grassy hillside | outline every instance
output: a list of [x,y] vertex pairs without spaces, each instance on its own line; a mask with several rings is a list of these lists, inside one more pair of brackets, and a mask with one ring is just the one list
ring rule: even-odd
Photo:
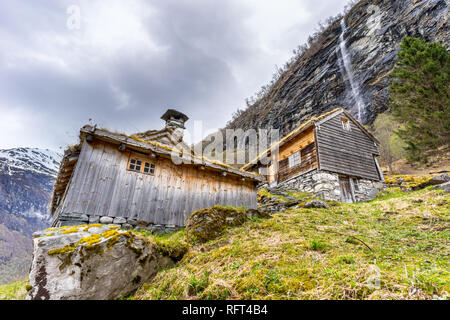
[[[330,209],[309,209],[295,208],[276,214],[271,219],[256,219],[245,223],[241,226],[227,229],[220,237],[202,244],[191,243],[189,252],[175,267],[160,271],[151,283],[144,284],[136,293],[126,299],[448,299],[450,291],[449,249],[450,245],[450,195],[430,188],[404,193],[398,188],[388,188],[374,200],[366,203],[352,204],[333,203]],[[152,237],[166,251],[179,251],[187,244],[184,230],[169,235]],[[0,287],[0,299],[20,299],[24,297],[26,281]],[[300,199],[306,196],[301,193],[292,193]]]
[[26,290],[28,284],[28,280],[24,280],[22,281],[8,284],[0,286],[0,300],[21,300],[25,299],[27,291]]
[[144,285],[131,299],[438,299],[448,298],[450,291],[449,244],[450,237],[449,226],[449,195],[429,188],[418,191],[405,193],[396,188],[386,189],[377,199],[367,203],[353,204],[339,204],[328,209],[293,209],[274,215],[271,219],[250,221],[239,227],[226,230],[222,236],[205,244],[196,244],[176,267],[160,272],[152,282]]

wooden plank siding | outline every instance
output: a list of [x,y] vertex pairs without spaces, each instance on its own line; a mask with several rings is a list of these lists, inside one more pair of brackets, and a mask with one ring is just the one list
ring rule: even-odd
[[[278,183],[293,177],[304,172],[306,172],[317,166],[316,146],[315,142],[314,127],[312,126],[308,129],[307,129],[296,136],[289,141],[280,146],[279,150],[278,175]],[[288,157],[295,152],[300,152],[300,163],[292,167],[289,167]]]
[[127,166],[131,151],[119,151],[117,145],[95,140],[90,143],[84,141],[79,159],[64,199],[58,212],[67,213],[82,213],[90,215],[133,218],[155,224],[184,226],[186,218],[194,211],[219,204],[224,205],[244,206],[248,208],[256,208],[256,191],[254,181],[231,175],[222,176],[221,172],[208,168],[201,170],[199,166],[189,165],[176,165],[169,159],[160,157],[156,160],[149,157],[149,161],[156,164],[154,175],[140,173],[127,170]]
[[[317,126],[316,133],[320,169],[353,176],[375,180],[380,180],[380,178],[375,161],[375,155],[379,155],[378,150],[373,140],[365,133],[351,120],[343,114],[338,114]],[[344,130],[341,122],[341,118],[349,119],[351,128],[351,131]]]
[[288,157],[279,162],[278,182],[281,182],[297,175],[303,172],[306,172],[312,169],[317,167],[316,147],[314,142],[308,145],[300,150],[300,163],[290,168],[289,169]]
[[[278,183],[290,178],[303,172],[309,171],[312,168],[317,167],[317,160],[315,148],[315,138],[313,126],[291,138],[280,146],[278,154],[271,154],[271,163],[269,166],[265,166],[270,173],[267,177],[267,181],[270,185],[273,181]],[[307,148],[306,152],[303,152],[304,160],[300,159],[300,163],[292,168],[289,168],[288,161],[288,157],[295,152],[299,152]]]
[[284,143],[279,149],[279,161],[281,161],[287,158],[293,153],[299,151],[299,150],[304,148],[314,142],[314,132],[312,126],[310,129],[303,132],[288,142]]

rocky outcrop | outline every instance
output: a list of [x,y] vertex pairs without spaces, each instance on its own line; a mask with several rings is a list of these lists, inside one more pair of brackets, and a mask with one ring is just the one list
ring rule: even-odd
[[323,201],[319,200],[312,200],[307,202],[301,206],[304,208],[320,208],[329,209],[329,207],[327,203]]
[[445,182],[447,183],[444,183],[437,185],[434,187],[433,188],[433,189],[442,190],[446,192],[446,193],[450,193],[450,182]]
[[429,180],[428,185],[435,185],[442,184],[448,182],[450,182],[450,175],[446,173],[442,173],[444,174],[440,174],[436,176],[435,176]]
[[446,173],[445,173],[438,175],[433,177],[433,178],[428,181],[427,186],[430,185],[434,185],[433,189],[443,190],[444,191],[448,193],[450,192],[450,175]]
[[[282,212],[292,207],[298,206],[302,201],[299,200],[289,195],[281,189],[270,188],[268,191],[270,195],[261,195],[258,199],[258,210],[266,212],[269,214],[277,213],[278,212]],[[275,197],[271,195],[277,195],[281,197]]]
[[336,107],[346,107],[353,115],[357,116],[357,106],[351,86],[349,75],[343,64],[341,45],[343,39],[351,66],[353,83],[359,87],[359,91],[364,107],[361,120],[363,124],[372,123],[378,113],[385,111],[388,104],[388,76],[394,65],[402,38],[406,36],[413,36],[423,38],[429,41],[439,41],[448,47],[450,41],[448,0],[361,0],[345,16],[345,30],[341,24],[341,19],[338,19],[322,32],[306,51],[295,59],[263,98],[257,101],[229,124],[228,128],[278,128],[282,137],[307,119],[324,113]]
[[226,227],[239,225],[245,222],[245,221],[254,217],[263,218],[271,217],[266,212],[254,209],[242,209],[230,207],[214,206],[214,207],[202,209],[192,213],[187,222],[186,226],[189,234],[194,236],[198,240],[204,242],[216,238]]
[[440,185],[450,182],[450,175],[447,173],[443,173],[438,175],[425,175],[421,176],[409,175],[397,175],[389,176],[385,177],[385,181],[388,187],[399,187],[405,191],[413,191],[422,189],[429,186],[436,186],[436,188]]
[[79,300],[94,299],[115,299],[131,293],[155,275],[159,269],[172,265],[174,261],[169,257],[164,255],[147,239],[126,231],[120,230],[118,226],[110,225],[91,224],[82,226],[70,226],[58,228],[50,228],[34,234],[34,245],[33,260],[29,278],[31,287],[26,299],[40,300],[57,299],[75,299]]
[[325,201],[314,199],[314,195],[305,193],[303,198],[300,200],[293,197],[288,194],[291,192],[295,192],[298,190],[292,189],[288,189],[280,186],[275,188],[268,188],[266,194],[259,196],[258,201],[258,209],[267,213],[272,214],[279,212],[282,212],[291,208],[320,208],[329,209],[329,205]]

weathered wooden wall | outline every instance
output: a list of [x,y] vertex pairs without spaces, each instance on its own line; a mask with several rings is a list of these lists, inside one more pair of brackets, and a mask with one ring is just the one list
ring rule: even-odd
[[156,165],[155,176],[133,172],[126,169],[130,151],[119,152],[117,146],[103,142],[94,142],[88,144],[85,140],[79,159],[62,205],[56,212],[69,213],[84,213],[90,215],[133,218],[155,224],[184,226],[186,218],[194,211],[219,204],[220,205],[244,206],[248,208],[256,208],[256,194],[254,182],[230,175],[222,176],[220,172],[189,165],[176,165],[169,159],[160,157],[156,160],[149,158]]
[[300,163],[292,167],[289,167],[288,157],[279,162],[278,182],[281,182],[285,180],[295,176],[301,173],[306,172],[312,169],[317,167],[316,144],[313,142],[301,149]]
[[292,140],[285,143],[279,148],[279,161],[281,161],[287,158],[292,154],[302,149],[313,142],[314,142],[314,133],[313,128],[310,128],[301,133],[297,136],[293,138],[292,139]]
[[[317,159],[316,155],[314,130],[311,128],[306,130],[282,145],[279,149],[278,158],[275,155],[272,156],[272,165],[270,168],[271,173],[268,177],[268,182],[269,184],[275,181],[280,182],[299,174],[307,171],[314,167],[317,167]],[[288,161],[288,157],[295,152],[301,151],[299,150],[303,150],[303,160],[301,155],[300,158],[300,163],[292,168],[289,168]],[[278,159],[278,170],[276,173],[275,168],[276,159]]]
[[347,131],[342,128],[341,119],[343,117],[348,118],[344,115],[340,114],[320,124],[317,128],[317,143],[320,169],[375,180],[379,180],[380,178],[375,161],[374,156],[379,154],[373,140],[366,135],[360,128],[350,121],[351,130]]

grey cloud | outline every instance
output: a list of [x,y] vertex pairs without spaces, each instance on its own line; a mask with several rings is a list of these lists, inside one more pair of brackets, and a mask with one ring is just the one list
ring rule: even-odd
[[[247,26],[247,20],[257,8],[237,1],[214,1],[206,0],[194,1],[164,0],[147,2],[155,14],[139,17],[146,33],[163,50],[150,52],[138,43],[134,46],[118,46],[112,49],[86,41],[84,31],[72,32],[66,28],[67,6],[77,1],[8,1],[3,2],[0,12],[0,44],[8,49],[0,51],[0,116],[7,113],[9,107],[19,107],[26,112],[39,113],[40,117],[28,131],[11,132],[11,137],[0,140],[0,148],[17,143],[24,145],[28,141],[35,143],[37,137],[43,137],[41,146],[56,147],[62,144],[72,143],[78,129],[91,118],[99,123],[128,132],[158,128],[163,124],[159,118],[166,108],[176,106],[193,120],[203,120],[211,127],[222,127],[235,109],[243,106],[245,98],[251,95],[236,78],[236,70],[245,82],[252,82],[268,70],[272,71],[276,61],[269,61],[261,51],[253,33]],[[80,1],[82,13],[92,9],[89,4],[98,2]],[[246,64],[259,62],[260,68],[246,69]],[[9,135],[0,128],[0,135]],[[121,17],[117,16],[117,22],[120,27]],[[301,43],[291,43],[293,48]],[[317,21],[326,17],[319,16]]]

